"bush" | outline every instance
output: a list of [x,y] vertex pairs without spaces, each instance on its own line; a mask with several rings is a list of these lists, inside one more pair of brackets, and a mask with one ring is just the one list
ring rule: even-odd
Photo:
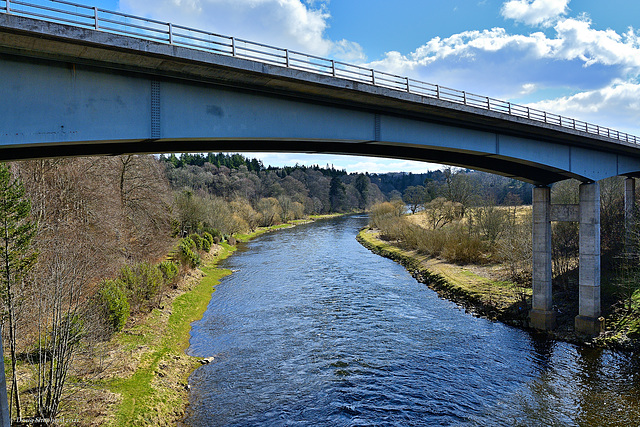
[[179,246],[179,254],[181,263],[191,268],[195,268],[200,265],[201,261],[200,257],[195,251],[195,244],[192,239],[188,238],[184,238],[181,242]]
[[442,256],[450,262],[462,264],[477,263],[482,262],[482,242],[477,238],[468,234],[468,232],[461,226],[455,226],[447,230],[447,239],[442,251]]
[[206,231],[204,231],[202,236],[204,240],[208,241],[210,245],[213,245],[214,241],[214,236],[210,233]]
[[164,261],[160,263],[159,262],[158,267],[162,274],[164,279],[164,283],[171,283],[177,276],[179,272],[179,269],[175,262],[169,261]]
[[195,244],[195,248],[199,250],[202,250],[202,240],[203,240],[199,235],[194,233],[194,234],[189,235],[189,237]]
[[126,292],[128,299],[134,310],[138,310],[152,299],[165,284],[165,277],[159,266],[146,262],[131,266],[124,266],[121,270],[119,278],[123,285],[123,288]]
[[102,304],[106,311],[109,327],[115,332],[121,331],[125,324],[130,314],[130,308],[128,300],[124,291],[124,284],[121,280],[115,279],[117,280],[105,280],[101,285],[98,294],[100,303]]
[[137,273],[140,279],[139,282],[140,286],[139,291],[142,297],[146,300],[151,300],[157,293],[159,289],[161,289],[164,284],[164,277],[159,267],[148,262],[144,262],[136,266]]
[[165,283],[171,283],[175,279],[179,272],[178,267],[175,262],[171,261],[162,261],[158,266],[158,267],[162,273],[162,277],[164,277]]
[[202,241],[202,250],[208,253],[209,252],[210,252],[212,244],[209,240],[203,238]]
[[183,244],[190,249],[194,251],[197,249],[197,246],[193,239],[190,238],[190,237],[186,237],[181,241],[181,245]]
[[404,206],[398,203],[384,202],[373,206],[369,215],[370,221],[370,226],[376,228],[383,230],[392,222],[397,221],[402,215],[404,210]]
[[140,287],[140,278],[135,270],[129,265],[125,265],[125,266],[121,268],[119,279],[123,286],[123,289],[126,290],[129,295],[136,295]]
[[[217,237],[220,238],[222,237],[222,233],[217,229],[209,227],[206,227],[204,228],[203,237],[207,238],[206,237],[207,233],[208,234],[212,236],[213,238]],[[212,242],[213,244],[213,239]]]

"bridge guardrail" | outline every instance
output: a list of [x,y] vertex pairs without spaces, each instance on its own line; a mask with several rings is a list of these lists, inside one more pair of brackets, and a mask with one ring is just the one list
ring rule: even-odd
[[164,43],[212,52],[320,74],[332,76],[451,102],[580,131],[624,142],[638,144],[639,140],[636,136],[586,122],[513,103],[421,81],[335,60],[246,40],[214,33],[156,20],[79,4],[63,0],[0,0],[0,12],[35,18]]

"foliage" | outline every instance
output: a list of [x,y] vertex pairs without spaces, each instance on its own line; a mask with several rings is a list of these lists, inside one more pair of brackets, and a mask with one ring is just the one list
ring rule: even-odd
[[438,197],[425,205],[425,210],[429,224],[432,229],[442,228],[447,224],[463,216],[463,207],[461,203],[453,202],[442,197]]
[[384,226],[391,226],[393,222],[398,222],[399,218],[403,215],[404,210],[404,206],[402,202],[394,201],[396,202],[386,202],[377,204],[372,207],[369,215],[371,227],[382,228],[388,229]]
[[158,293],[165,283],[164,274],[158,266],[145,261],[134,265],[125,265],[121,270],[119,278],[127,295],[128,300],[134,310],[139,311],[153,299]]
[[344,184],[339,177],[332,177],[330,184],[329,194],[330,202],[331,212],[343,212],[347,208],[346,203],[347,196],[346,193],[346,189]]
[[202,242],[203,240],[201,236],[195,233],[193,233],[188,236],[195,244],[195,249],[202,250]]
[[110,328],[115,332],[121,331],[125,324],[130,314],[130,306],[124,290],[125,284],[119,279],[113,280],[105,280],[100,284],[98,295],[99,302],[105,309]]
[[212,245],[212,244],[208,239],[204,239],[203,237],[201,244],[202,242],[202,250],[207,253],[210,252]]
[[162,274],[164,279],[165,283],[172,283],[179,273],[179,269],[175,262],[167,260],[162,262],[157,265]]
[[415,214],[418,208],[425,203],[426,193],[425,187],[421,186],[411,186],[406,188],[402,198],[405,203],[410,206],[411,213]]
[[488,241],[489,245],[493,246],[505,231],[512,225],[508,223],[508,211],[499,208],[493,204],[485,204],[485,206],[476,208],[473,213],[474,220],[484,240]]
[[179,255],[181,263],[186,266],[190,268],[195,268],[199,266],[201,262],[201,259],[199,255],[195,250],[195,244],[192,239],[186,238],[182,239],[179,245]]

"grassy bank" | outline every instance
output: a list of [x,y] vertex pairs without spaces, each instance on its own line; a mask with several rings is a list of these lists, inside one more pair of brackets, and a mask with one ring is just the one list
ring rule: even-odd
[[419,281],[426,284],[444,298],[451,300],[464,307],[468,311],[495,320],[518,326],[525,326],[527,312],[531,297],[531,289],[510,282],[488,277],[487,270],[481,271],[475,266],[464,266],[452,264],[421,254],[414,250],[405,250],[381,239],[378,231],[368,228],[363,228],[356,238],[361,244],[376,254],[392,259],[401,264]]
[[186,355],[185,351],[189,345],[191,323],[201,318],[208,304],[215,286],[221,278],[231,273],[229,270],[217,268],[217,263],[232,254],[235,248],[225,244],[214,246],[203,260],[203,265],[200,269],[191,271],[171,290],[164,294],[159,306],[146,315],[131,319],[123,330],[106,342],[96,344],[91,358],[83,360],[84,372],[75,373],[71,380],[83,385],[64,412],[66,417],[70,414],[77,418],[79,425],[142,426],[146,425],[163,426],[175,425],[183,416],[188,399],[187,380],[192,371],[200,365],[200,359]]
[[217,268],[217,263],[231,254],[233,249],[224,246],[214,258],[209,260],[201,269],[202,277],[185,292],[174,299],[168,316],[163,316],[163,310],[155,310],[146,322],[130,330],[120,341],[123,347],[134,345],[147,347],[148,351],[141,357],[135,373],[129,378],[113,380],[109,385],[110,390],[121,395],[122,399],[114,420],[114,425],[172,425],[184,416],[184,405],[188,397],[187,384],[188,377],[195,368],[200,365],[198,358],[185,355],[185,351],[189,345],[191,323],[201,318],[207,307],[215,285],[219,284],[221,278],[231,273],[229,270]]
[[[184,417],[188,398],[188,377],[202,362],[200,358],[184,354],[189,345],[191,323],[201,318],[207,307],[215,287],[223,277],[232,272],[218,267],[218,263],[232,254],[236,247],[224,243],[213,247],[211,253],[203,258],[203,264],[199,269],[191,271],[178,283],[177,288],[166,294],[160,304],[147,315],[130,321],[124,329],[107,342],[97,344],[97,349],[91,359],[86,360],[84,366],[93,366],[99,373],[93,374],[91,369],[76,374],[72,380],[83,385],[76,399],[71,402],[64,412],[76,416],[80,425],[143,426],[165,426],[174,425]],[[270,227],[261,227],[249,234],[236,235],[237,239],[245,242],[265,233],[337,215],[323,215],[304,220],[298,220]]]
[[[469,312],[518,327],[528,328],[527,315],[531,305],[531,289],[492,276],[491,267],[472,265],[457,265],[422,254],[414,250],[406,250],[380,238],[379,231],[366,227],[359,232],[357,239],[361,244],[376,254],[392,259],[401,264],[419,281],[426,284],[444,298],[451,300],[464,307]],[[559,308],[557,330],[546,333],[549,337],[564,341],[591,346],[631,350],[640,349],[640,320],[637,314],[640,310],[640,292],[633,293],[632,302],[633,307],[623,315],[618,315],[607,319],[607,331],[594,339],[573,333],[573,322],[577,308],[577,295],[554,292],[554,301]]]

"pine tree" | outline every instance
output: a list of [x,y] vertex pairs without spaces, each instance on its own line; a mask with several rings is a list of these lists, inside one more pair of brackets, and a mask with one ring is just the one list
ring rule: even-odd
[[21,182],[12,178],[9,168],[4,164],[0,164],[0,232],[2,236],[0,252],[0,294],[4,305],[3,316],[9,327],[9,341],[12,369],[12,378],[11,399],[15,404],[17,419],[22,418],[16,371],[17,360],[16,347],[16,310],[20,300],[18,296],[24,287],[25,276],[34,265],[37,258],[37,253],[31,249],[31,243],[36,231],[36,223],[30,220],[31,204],[25,196],[25,191]]

